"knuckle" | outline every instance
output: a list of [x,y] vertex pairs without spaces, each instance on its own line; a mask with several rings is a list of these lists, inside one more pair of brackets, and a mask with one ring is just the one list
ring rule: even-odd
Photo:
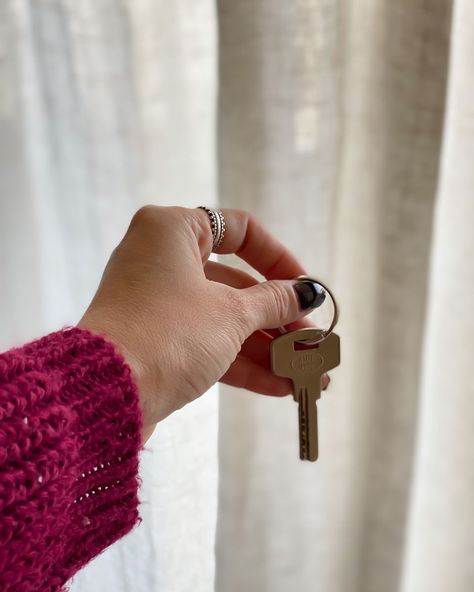
[[266,305],[275,313],[278,318],[286,318],[289,306],[288,300],[286,292],[278,282],[270,280],[265,283],[264,286],[266,294]]
[[162,209],[157,206],[149,205],[145,205],[138,209],[134,215],[132,219],[132,224],[137,224],[141,225],[144,224],[148,224],[156,221],[159,217],[159,210]]
[[186,208],[178,208],[166,206],[144,205],[134,214],[128,230],[133,230],[137,227],[143,235],[155,237],[163,233],[167,234],[171,230],[176,229],[179,225],[174,224],[174,219],[179,214],[176,210],[180,209],[184,210]]
[[212,234],[210,228],[209,219],[206,213],[201,209],[196,208],[193,210],[187,210],[186,216],[191,227],[196,237],[206,237],[210,245],[212,245]]
[[226,306],[238,315],[243,317],[247,314],[248,310],[248,303],[242,290],[234,288],[230,288],[226,290]]
[[247,210],[243,208],[236,208],[235,207],[234,212],[240,216],[244,217],[248,219],[254,219],[254,215],[250,212]]
[[248,224],[253,224],[257,223],[257,219],[255,215],[252,213],[245,210],[242,210],[242,214],[246,217],[247,223]]
[[239,336],[242,340],[246,338],[253,325],[254,310],[245,294],[243,290],[232,288],[227,288],[225,292],[224,310],[232,317],[234,328]]
[[166,208],[152,205],[146,205],[138,209],[133,216],[128,229],[128,233],[133,233],[137,228],[139,233],[143,233],[152,235],[156,233],[157,228],[165,224],[165,212]]
[[241,219],[241,223],[244,227],[246,229],[257,224],[257,219],[254,214],[246,210],[242,209],[237,209],[236,211],[237,213],[239,218]]

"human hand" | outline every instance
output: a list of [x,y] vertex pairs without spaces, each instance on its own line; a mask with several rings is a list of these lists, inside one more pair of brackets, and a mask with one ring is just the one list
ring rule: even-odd
[[202,394],[217,381],[269,395],[285,395],[291,392],[290,380],[273,375],[270,370],[269,349],[275,328],[295,322],[292,327],[302,326],[302,317],[313,309],[317,295],[310,283],[287,280],[306,273],[294,256],[247,212],[235,209],[222,209],[226,222],[226,231],[223,243],[217,250],[218,254],[236,253],[270,281],[260,282],[247,273],[220,263],[208,261],[213,243],[208,215],[203,209],[145,206],[136,213],[123,239],[111,255],[96,294],[78,326],[103,335],[116,345],[130,367],[138,388],[143,416],[143,440],[150,436],[157,422]]

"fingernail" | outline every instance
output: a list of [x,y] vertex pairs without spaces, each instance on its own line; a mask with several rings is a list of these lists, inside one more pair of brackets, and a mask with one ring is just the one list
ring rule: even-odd
[[307,280],[295,283],[293,287],[298,297],[301,310],[306,310],[312,308],[316,308],[322,305],[326,297],[326,292],[322,286],[318,283]]

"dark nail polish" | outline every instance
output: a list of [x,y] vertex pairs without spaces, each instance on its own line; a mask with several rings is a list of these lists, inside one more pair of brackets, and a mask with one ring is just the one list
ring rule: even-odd
[[322,286],[316,282],[306,281],[302,281],[294,284],[294,290],[296,291],[299,301],[301,310],[305,310],[311,308],[316,308],[322,305],[326,297],[326,292]]

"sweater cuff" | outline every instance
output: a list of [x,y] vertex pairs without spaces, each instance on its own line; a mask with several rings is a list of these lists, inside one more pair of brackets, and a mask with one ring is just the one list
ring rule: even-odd
[[[22,582],[31,581],[31,590],[39,590],[38,582],[55,583],[49,589],[59,589],[77,570],[105,548],[130,530],[138,520],[138,454],[142,446],[141,435],[142,420],[138,402],[138,390],[132,379],[130,369],[119,352],[104,338],[83,329],[67,328],[44,337],[25,346],[0,355],[0,414],[8,442],[0,450],[6,451],[0,459],[0,483],[12,490],[4,492],[5,512],[9,516],[6,553],[0,553],[0,571],[12,584],[21,572]],[[18,560],[27,558],[19,571]]]

